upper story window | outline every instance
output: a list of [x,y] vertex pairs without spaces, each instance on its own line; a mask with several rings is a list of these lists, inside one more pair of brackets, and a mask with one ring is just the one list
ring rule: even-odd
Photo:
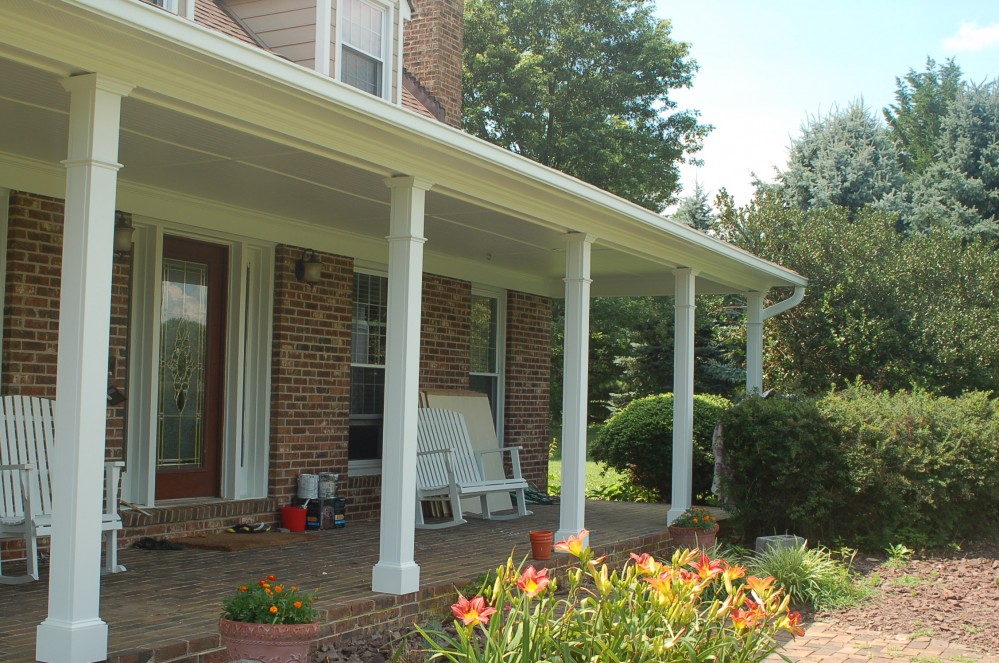
[[385,96],[389,28],[388,24],[389,14],[386,8],[363,0],[341,0],[340,41],[340,78],[343,82],[377,96]]

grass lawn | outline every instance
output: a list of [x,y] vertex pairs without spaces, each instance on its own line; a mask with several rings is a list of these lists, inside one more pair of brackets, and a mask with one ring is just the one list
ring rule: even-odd
[[[626,481],[626,476],[595,461],[586,461],[586,493],[588,494],[597,488]],[[549,460],[549,467],[550,483],[561,486],[562,460]]]

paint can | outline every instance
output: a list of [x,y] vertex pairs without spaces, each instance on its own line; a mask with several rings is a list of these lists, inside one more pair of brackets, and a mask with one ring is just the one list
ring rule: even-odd
[[319,475],[315,474],[303,474],[298,475],[298,485],[297,496],[301,499],[316,499],[318,495]]
[[335,473],[320,473],[319,477],[318,492],[318,497],[321,499],[335,498],[337,495],[337,484],[339,480],[339,474]]

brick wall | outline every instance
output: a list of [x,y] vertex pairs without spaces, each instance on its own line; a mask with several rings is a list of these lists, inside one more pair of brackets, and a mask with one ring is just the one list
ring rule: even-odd
[[420,386],[426,389],[467,389],[469,384],[470,350],[471,283],[429,274],[423,276],[421,343]]
[[548,409],[550,386],[550,374],[551,302],[549,298],[510,291],[507,297],[505,423],[505,446],[522,445],[522,472],[528,482],[542,491],[547,491],[549,431]]
[[[9,207],[6,294],[4,305],[4,336],[0,388],[3,394],[17,394],[55,398],[64,216],[64,202],[60,199],[11,191]],[[109,352],[114,361],[111,382],[125,393],[127,337],[129,314],[129,284],[131,255],[114,258],[113,271]],[[122,458],[124,404],[108,410],[107,458]],[[131,224],[130,215],[118,213],[119,223]]]
[[326,254],[316,254],[323,265],[322,279],[314,286],[299,282],[295,276],[295,263],[302,255],[301,248],[280,246],[276,249],[271,414],[271,437],[269,479],[270,494],[279,504],[287,504],[296,491],[298,474],[331,471],[346,474],[349,421],[350,365],[353,276],[353,259]]
[[412,20],[407,24],[405,34],[404,65],[427,90],[437,98],[444,110],[444,121],[453,126],[461,128],[462,55],[463,45],[463,0],[413,0],[414,10]]

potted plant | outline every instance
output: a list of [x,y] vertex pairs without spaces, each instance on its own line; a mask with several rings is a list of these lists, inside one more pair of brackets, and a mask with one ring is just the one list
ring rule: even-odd
[[296,663],[306,661],[319,632],[318,614],[313,604],[314,597],[295,586],[281,582],[273,574],[259,580],[243,584],[231,595],[223,599],[223,609],[219,625],[220,633],[231,661],[247,659],[272,663]]
[[677,548],[708,548],[714,545],[716,536],[719,526],[716,519],[706,508],[692,506],[675,519],[668,527],[671,538]]

